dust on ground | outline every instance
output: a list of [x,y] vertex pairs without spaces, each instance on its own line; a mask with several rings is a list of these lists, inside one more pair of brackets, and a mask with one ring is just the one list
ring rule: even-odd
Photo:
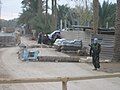
[[112,63],[101,63],[101,69],[100,70],[104,72],[111,73],[116,73],[120,72],[120,63],[116,63],[110,62]]
[[[120,73],[120,63],[115,62],[103,63],[104,62],[100,63],[100,65],[101,67],[99,71],[109,73]],[[91,66],[93,66],[92,63],[87,63]]]
[[0,78],[9,78],[11,76],[7,73],[9,72],[4,68],[4,64],[1,59],[2,53],[5,51],[1,49],[0,50]]

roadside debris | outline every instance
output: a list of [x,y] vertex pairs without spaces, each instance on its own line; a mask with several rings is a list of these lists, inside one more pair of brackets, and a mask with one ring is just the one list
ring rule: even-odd
[[13,46],[19,45],[21,43],[20,34],[18,31],[12,32],[11,34],[10,30],[8,34],[8,32],[1,31],[3,32],[0,32],[0,47]]
[[20,44],[20,49],[18,53],[18,58],[24,61],[38,61],[39,59],[39,55],[40,57],[39,52],[39,51],[33,48],[27,48],[27,45],[26,47],[23,43],[21,46]]
[[83,49],[82,48],[82,40],[71,40],[61,39],[57,39],[54,44],[55,47],[57,51],[63,51],[61,50],[68,51],[75,51]]

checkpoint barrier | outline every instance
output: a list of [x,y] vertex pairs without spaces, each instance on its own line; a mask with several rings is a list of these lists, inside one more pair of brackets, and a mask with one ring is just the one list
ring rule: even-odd
[[0,84],[9,84],[24,83],[33,83],[48,82],[62,82],[62,90],[67,90],[67,82],[71,81],[82,80],[87,80],[98,79],[111,78],[120,77],[120,73],[116,73],[112,74],[106,74],[102,75],[90,76],[76,77],[63,77],[49,78],[28,78],[22,79],[24,78],[20,79],[0,79]]

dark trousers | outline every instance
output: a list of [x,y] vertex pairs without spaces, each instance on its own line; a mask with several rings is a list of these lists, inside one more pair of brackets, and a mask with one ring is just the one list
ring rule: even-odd
[[93,55],[92,58],[92,62],[94,66],[96,69],[99,68],[100,68],[99,55]]
[[39,37],[38,42],[38,44],[41,44],[41,39]]

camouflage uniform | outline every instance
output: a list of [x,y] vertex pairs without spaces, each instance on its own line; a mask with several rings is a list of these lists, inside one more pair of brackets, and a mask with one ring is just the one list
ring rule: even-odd
[[95,68],[96,71],[98,67],[99,69],[100,67],[99,56],[101,49],[101,45],[98,43],[94,43],[92,44],[91,45],[90,52],[90,56],[92,56],[92,62]]

